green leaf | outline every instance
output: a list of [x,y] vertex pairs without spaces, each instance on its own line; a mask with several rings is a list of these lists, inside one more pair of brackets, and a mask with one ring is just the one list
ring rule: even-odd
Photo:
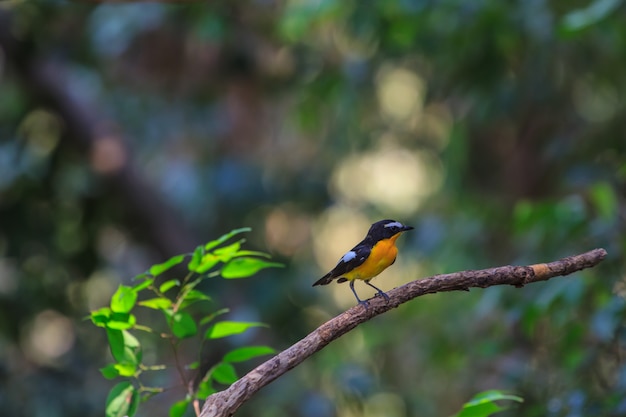
[[222,277],[228,279],[248,277],[263,269],[273,267],[283,267],[282,263],[268,262],[257,258],[245,257],[234,259],[225,265],[221,272]]
[[220,258],[212,253],[206,253],[202,258],[198,266],[193,271],[199,274],[203,274],[212,268],[220,262]]
[[225,262],[230,259],[241,249],[241,245],[246,239],[242,239],[231,244],[214,250],[213,253]]
[[112,313],[109,318],[106,324],[106,328],[121,330],[127,330],[133,327],[136,323],[136,318],[134,315],[127,313]]
[[110,364],[100,369],[99,369],[104,378],[108,379],[112,379],[120,375],[114,364]]
[[246,361],[260,356],[272,354],[276,352],[273,348],[266,346],[247,346],[245,347],[238,348],[229,352],[224,356],[223,361],[231,363],[240,362]]
[[167,281],[166,281],[162,284],[161,284],[159,288],[159,292],[164,293],[176,286],[180,286],[180,281],[176,279],[172,279]]
[[116,363],[118,364],[114,364],[114,367],[120,376],[127,377],[129,377],[134,376],[137,370],[137,366],[133,364],[125,363]]
[[581,30],[598,23],[602,20],[606,18],[612,13],[616,11],[622,4],[622,0],[595,0],[590,5],[585,8],[575,10],[566,14],[562,19],[561,26],[562,30],[573,32]]
[[269,259],[271,258],[271,255],[263,252],[258,251],[246,250],[241,250],[236,253],[237,258],[238,257],[243,256],[254,256],[263,257]]
[[154,279],[152,278],[148,278],[139,284],[133,287],[132,286],[133,291],[138,292],[150,286],[154,281]]
[[236,235],[245,232],[250,232],[252,228],[246,227],[242,228],[236,229],[226,234],[215,240],[209,242],[204,245],[204,250],[207,251],[222,244]]
[[200,325],[204,325],[208,323],[213,320],[220,315],[226,314],[231,310],[227,308],[223,308],[212,313],[201,319],[200,324]]
[[107,328],[107,335],[112,355],[118,363],[127,364],[138,366],[141,362],[142,357],[141,346],[138,340],[130,333],[124,330],[116,330]]
[[170,408],[169,411],[169,417],[182,417],[185,413],[190,403],[190,399],[186,399],[175,402]]
[[227,363],[221,363],[214,367],[210,375],[211,378],[217,382],[225,385],[229,385],[238,380],[236,372],[234,368],[231,364]]
[[136,280],[149,278],[150,276],[147,271],[142,273],[141,273],[137,275],[132,278],[132,281],[136,281]]
[[464,406],[460,413],[457,414],[453,417],[486,417],[508,408],[496,404],[495,401],[502,400],[508,400],[512,401],[523,402],[522,398],[517,396],[503,393],[497,390],[490,390],[477,394],[468,402]]
[[593,186],[590,191],[590,197],[600,217],[608,220],[614,218],[618,208],[618,201],[613,189],[608,183],[601,182]]
[[214,339],[221,338],[233,335],[240,334],[253,327],[267,327],[267,325],[263,323],[255,322],[247,322],[225,321],[217,322],[206,331],[205,336],[206,339]]
[[99,327],[106,327],[108,322],[110,321],[111,316],[112,312],[109,307],[104,307],[90,313],[90,317],[93,324]]
[[191,337],[197,334],[197,326],[194,320],[189,313],[183,311],[179,311],[175,313],[171,310],[164,310],[167,318],[167,322],[174,335],[175,336],[180,339]]
[[181,263],[184,259],[186,255],[180,254],[182,255],[177,255],[172,257],[163,263],[154,265],[149,269],[149,273],[153,276],[157,276],[168,270],[173,267]]
[[130,382],[126,381],[119,383],[112,388],[106,400],[105,417],[124,417],[126,416],[131,417],[136,413],[140,398],[138,392]]
[[133,288],[124,285],[120,285],[117,290],[113,295],[111,299],[110,307],[113,312],[124,313],[129,313],[134,306],[137,299],[137,292]]
[[194,361],[186,366],[187,369],[192,370],[198,369],[200,365],[200,362],[198,361]]
[[196,270],[200,264],[204,254],[204,247],[202,246],[198,246],[194,251],[194,252],[190,261],[188,264],[188,270],[191,271],[196,271]]
[[211,382],[210,380],[205,378],[200,383],[196,392],[196,398],[198,398],[202,400],[204,400],[210,395],[218,391],[212,387]]
[[164,310],[169,308],[172,306],[172,302],[170,299],[163,297],[157,297],[159,298],[154,298],[142,301],[141,300],[138,304],[141,306],[157,310]]
[[184,309],[193,304],[197,302],[204,301],[211,301],[211,298],[200,291],[196,290],[190,290],[185,296],[180,306],[181,309]]

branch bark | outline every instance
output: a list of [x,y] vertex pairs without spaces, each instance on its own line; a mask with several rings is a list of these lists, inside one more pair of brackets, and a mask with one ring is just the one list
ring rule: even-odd
[[410,282],[388,292],[389,298],[387,304],[382,297],[376,297],[370,300],[368,310],[358,305],[333,318],[320,326],[304,338],[254,369],[223,391],[214,394],[208,397],[199,417],[220,417],[231,416],[258,391],[333,341],[361,324],[414,298],[428,294],[447,291],[467,291],[471,288],[485,288],[497,285],[512,285],[519,288],[531,283],[547,280],[554,277],[567,275],[596,265],[604,259],[607,253],[604,249],[595,249],[588,252],[551,262],[526,266],[505,266],[481,270],[466,271],[434,276]]

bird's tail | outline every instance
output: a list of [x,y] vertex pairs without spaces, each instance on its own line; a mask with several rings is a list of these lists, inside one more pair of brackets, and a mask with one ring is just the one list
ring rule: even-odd
[[334,278],[335,277],[332,277],[331,273],[328,273],[320,279],[313,284],[313,286],[322,285],[326,285],[330,283],[331,283]]

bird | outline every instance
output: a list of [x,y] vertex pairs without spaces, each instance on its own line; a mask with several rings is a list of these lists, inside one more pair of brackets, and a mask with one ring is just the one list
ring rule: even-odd
[[363,305],[368,308],[369,302],[360,299],[355,290],[354,285],[356,279],[362,280],[371,287],[377,290],[378,294],[388,300],[388,295],[377,287],[370,283],[370,280],[378,275],[384,270],[395,262],[397,254],[396,239],[404,232],[415,228],[404,225],[397,220],[385,219],[372,224],[365,238],[353,248],[342,256],[335,267],[329,272],[313,284],[313,286],[330,284],[335,278],[339,284],[349,280],[349,286],[356,298],[359,305]]

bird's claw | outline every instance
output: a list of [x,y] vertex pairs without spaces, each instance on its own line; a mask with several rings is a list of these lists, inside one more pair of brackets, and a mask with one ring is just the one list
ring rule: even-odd
[[381,291],[374,296],[382,296],[386,301],[386,303],[389,303],[390,299],[390,298],[385,292]]

